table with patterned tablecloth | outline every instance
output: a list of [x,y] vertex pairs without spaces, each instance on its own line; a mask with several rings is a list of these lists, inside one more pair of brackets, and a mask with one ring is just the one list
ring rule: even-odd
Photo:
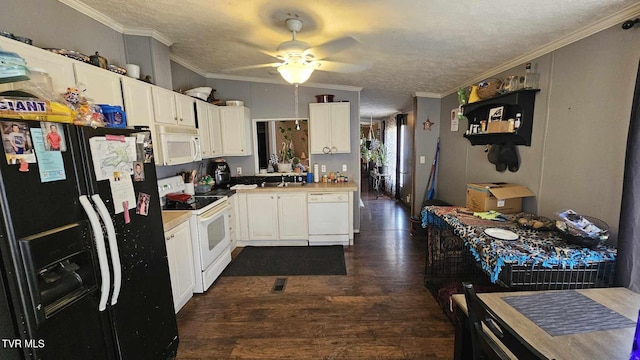
[[[422,212],[422,227],[450,227],[455,235],[459,237],[482,268],[490,277],[492,283],[499,283],[511,287],[556,289],[607,286],[612,285],[617,251],[615,247],[604,242],[591,249],[569,244],[555,231],[541,231],[522,227],[513,221],[497,221],[481,219],[468,213],[464,208],[452,206],[426,206]],[[503,228],[519,235],[517,240],[501,240],[490,236],[485,233],[486,228]]]

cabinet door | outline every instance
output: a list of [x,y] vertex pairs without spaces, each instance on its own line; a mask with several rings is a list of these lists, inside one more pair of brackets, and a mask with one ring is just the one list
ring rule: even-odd
[[174,92],[157,86],[152,86],[152,90],[153,104],[156,123],[163,124],[176,125],[178,121],[176,113],[176,108]]
[[247,205],[249,233],[249,240],[276,240],[278,237],[278,224],[277,201],[275,193],[262,193],[258,194],[247,194]]
[[195,100],[194,98],[189,96],[176,93],[174,93],[176,100],[176,104],[177,124],[180,125],[187,126],[195,128],[195,110],[194,106]]
[[309,105],[309,131],[310,153],[315,154],[323,154],[325,149],[331,147],[331,111],[330,104],[312,104]]
[[279,239],[286,240],[295,240],[308,239],[308,234],[306,193],[278,193],[278,208],[279,230]]
[[85,95],[97,104],[107,104],[115,106],[123,106],[123,100],[120,82],[122,76],[110,71],[91,65],[75,61],[74,66],[76,82],[86,89]]
[[154,116],[152,96],[151,89],[151,85],[135,79],[123,77],[121,79],[124,102],[128,126],[146,126],[151,127],[153,122]]
[[[0,37],[0,46],[3,50],[17,53],[20,56],[25,59],[28,67],[40,68],[46,71],[52,80],[54,93],[62,93],[67,87],[75,87],[76,82],[73,67],[75,61],[63,56],[29,45],[13,40],[4,37]],[[0,90],[7,90],[20,87],[20,83],[0,84]]]
[[196,104],[196,112],[198,128],[198,132],[200,137],[200,141],[201,153],[203,159],[208,158],[212,156],[211,149],[210,126],[209,112],[208,109],[209,105],[205,102],[198,101]]
[[213,157],[220,156],[224,155],[222,143],[221,122],[220,116],[219,107],[215,105],[208,105],[209,129],[209,136],[211,148],[211,154]]
[[[175,313],[177,313],[192,296],[195,283],[192,247],[190,230],[188,221],[186,221],[165,233],[165,238],[167,242],[167,250],[169,259],[170,275],[174,300]],[[173,261],[173,270],[171,265]]]
[[350,136],[350,103],[346,102],[344,103],[331,103],[331,116],[330,114],[331,122],[331,133],[330,137],[331,141],[331,149],[333,153],[351,153]]
[[220,107],[220,118],[222,133],[222,146],[224,155],[242,156],[251,154],[248,150],[247,135],[246,133],[249,119],[245,117],[245,114],[249,114],[244,110],[249,110],[245,107],[231,107]]

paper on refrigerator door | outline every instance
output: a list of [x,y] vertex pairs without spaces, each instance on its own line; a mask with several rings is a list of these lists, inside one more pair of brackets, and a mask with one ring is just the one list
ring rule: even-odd
[[92,137],[89,141],[96,179],[97,181],[109,179],[112,179],[116,173],[122,175],[129,175],[133,174],[133,162],[137,159],[136,146],[136,139],[133,137],[123,137],[117,138],[122,141],[114,140],[108,140],[104,137]]
[[130,176],[124,176],[117,179],[111,178],[110,183],[114,206],[115,210],[115,214],[123,213],[126,206],[127,209],[132,209],[136,207],[136,199],[132,179]]

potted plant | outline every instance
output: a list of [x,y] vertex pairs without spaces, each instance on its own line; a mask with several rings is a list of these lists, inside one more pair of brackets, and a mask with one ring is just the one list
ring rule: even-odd
[[379,167],[380,173],[386,174],[388,170],[388,153],[386,148],[383,143],[379,143],[379,144],[376,149],[376,158],[377,164],[375,164]]
[[280,151],[280,156],[278,166],[278,172],[291,172],[292,160],[295,157],[292,144],[293,139],[292,134],[293,131],[291,127],[286,127],[280,126],[279,130],[282,136],[282,147]]

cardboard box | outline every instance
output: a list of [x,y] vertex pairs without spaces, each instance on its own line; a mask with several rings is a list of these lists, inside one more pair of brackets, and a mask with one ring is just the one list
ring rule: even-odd
[[490,133],[505,133],[509,132],[509,122],[507,121],[492,121],[488,123],[487,132]]
[[504,213],[517,213],[521,211],[522,207],[522,197],[536,196],[536,195],[524,186],[510,183],[471,183],[467,185],[466,206],[469,210],[477,212],[482,212],[491,210],[495,210]]

